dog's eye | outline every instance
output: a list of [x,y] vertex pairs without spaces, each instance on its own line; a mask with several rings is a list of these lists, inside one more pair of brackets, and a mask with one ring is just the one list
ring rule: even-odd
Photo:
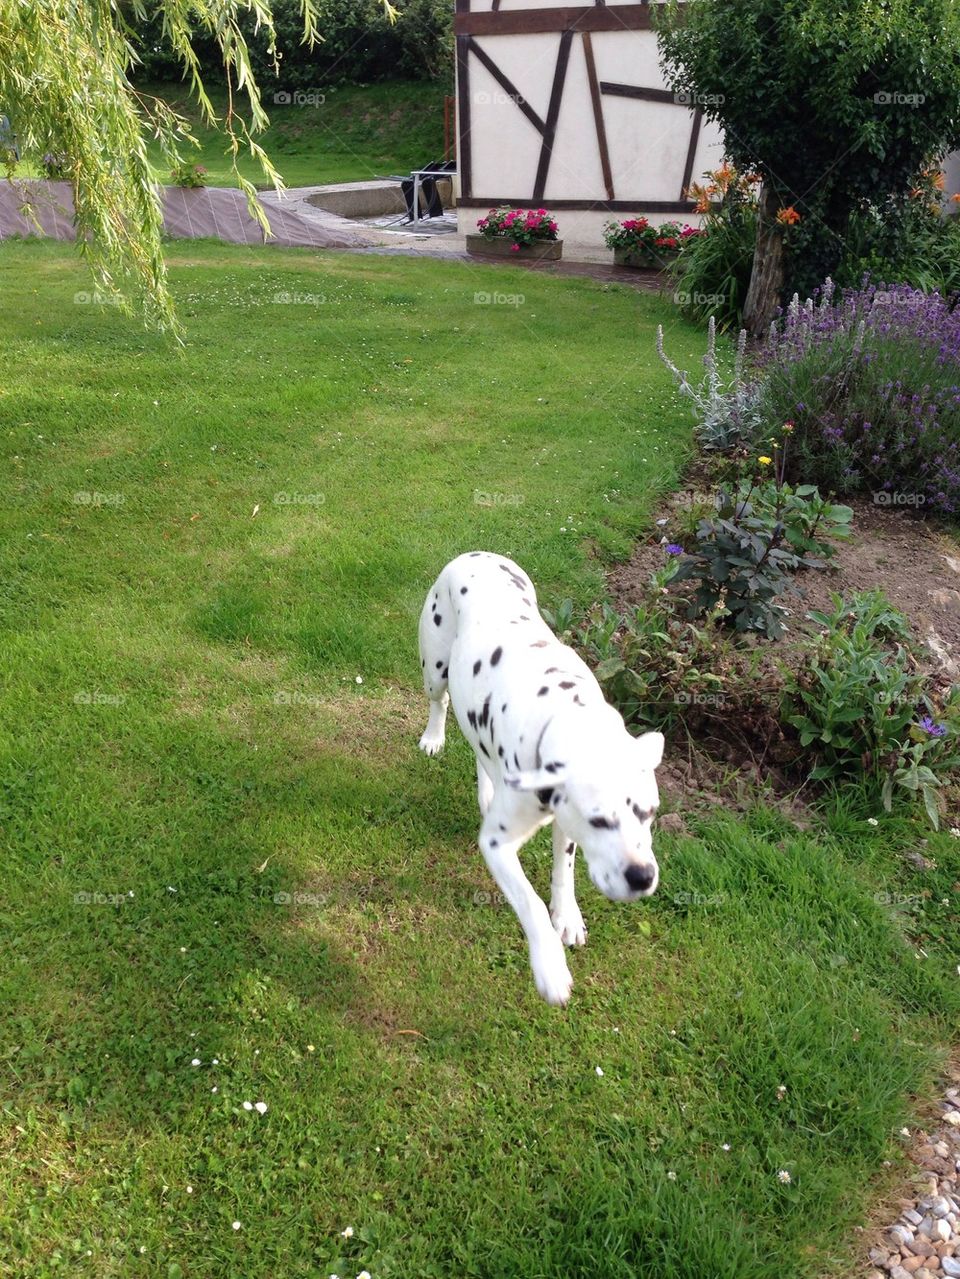
[[589,818],[589,824],[593,827],[598,829],[617,830],[620,824],[617,818],[610,818],[603,816],[597,816]]

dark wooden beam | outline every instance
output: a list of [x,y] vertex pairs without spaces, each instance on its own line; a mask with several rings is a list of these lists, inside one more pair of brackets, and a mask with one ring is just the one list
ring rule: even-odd
[[694,164],[700,136],[703,113],[702,109],[697,108],[694,113],[690,139],[685,163],[680,195],[682,199],[691,183]]
[[519,109],[530,121],[542,136],[546,133],[546,124],[526,101],[512,82],[477,41],[468,36],[466,40],[470,51],[490,73],[501,86],[509,97],[513,99]]
[[657,201],[640,198],[629,200],[553,199],[543,201],[526,197],[499,195],[484,197],[474,196],[458,198],[458,207],[488,209],[504,206],[520,208],[536,208],[545,203],[551,212],[555,210],[586,211],[680,213],[693,213],[694,201]]
[[[591,33],[585,30],[581,37],[583,45],[589,86],[605,191],[608,200],[614,200],[614,188],[603,114],[602,102],[596,68]],[[603,0],[598,0],[599,5]]]
[[669,104],[673,105],[677,103],[675,94],[669,90],[643,87],[612,82],[601,82],[599,87],[602,94]]
[[573,33],[573,30],[565,30],[560,37],[554,76],[545,124],[538,166],[533,189],[533,200],[539,204],[543,198],[553,148]]
[[457,89],[458,95],[457,163],[460,189],[460,198],[468,198],[471,193],[471,142],[470,138],[471,120],[469,80],[469,57],[470,41],[468,36],[461,35],[456,38]]
[[484,35],[521,34],[568,31],[652,30],[651,4],[643,4],[572,6],[538,9],[493,9],[481,12],[458,11],[454,19],[455,34]]

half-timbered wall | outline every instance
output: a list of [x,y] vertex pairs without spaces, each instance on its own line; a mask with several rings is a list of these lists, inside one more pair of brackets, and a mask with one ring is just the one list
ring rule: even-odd
[[664,86],[648,4],[614,0],[558,5],[555,0],[456,0],[457,104],[460,230],[470,232],[483,212],[496,205],[545,207],[556,214],[565,241],[601,247],[603,223],[611,219],[643,214],[654,220],[697,220],[682,191],[722,157],[720,129],[706,121],[696,104],[678,102]]

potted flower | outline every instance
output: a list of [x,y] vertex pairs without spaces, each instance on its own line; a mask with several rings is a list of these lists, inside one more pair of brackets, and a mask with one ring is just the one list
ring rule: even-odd
[[478,232],[466,236],[467,251],[471,253],[504,258],[532,258],[540,260],[557,260],[562,255],[562,242],[557,235],[557,223],[545,209],[511,209],[505,206],[493,209],[477,223]]
[[654,270],[664,270],[680,254],[685,242],[701,233],[695,228],[668,221],[654,228],[645,217],[607,223],[604,229],[605,244],[614,251],[614,265]]
[[207,168],[201,164],[182,160],[170,173],[174,184],[183,188],[198,189],[205,187],[207,175]]

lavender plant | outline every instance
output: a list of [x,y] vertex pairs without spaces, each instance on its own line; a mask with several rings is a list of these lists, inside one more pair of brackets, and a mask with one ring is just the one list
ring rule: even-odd
[[878,504],[921,507],[949,514],[960,513],[960,314],[943,297],[903,286],[864,285],[837,298],[830,280],[802,306],[796,296],[757,353],[754,375],[758,377],[760,411],[767,421],[790,420],[795,424],[789,476],[843,494],[870,492]]

